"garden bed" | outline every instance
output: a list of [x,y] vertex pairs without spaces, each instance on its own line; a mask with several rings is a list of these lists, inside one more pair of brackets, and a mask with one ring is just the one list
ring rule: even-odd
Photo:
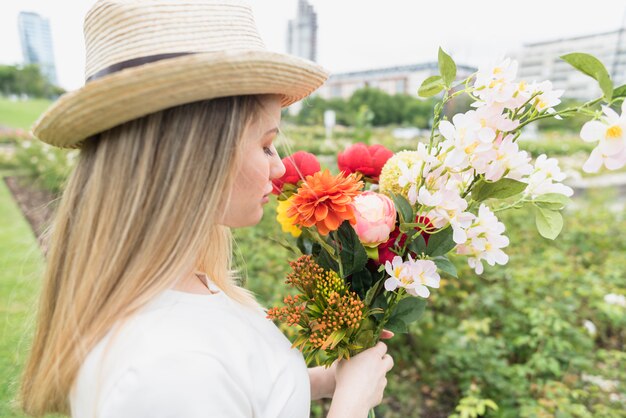
[[8,176],[3,178],[6,184],[29,224],[43,252],[46,253],[47,247],[45,240],[44,233],[49,225],[56,207],[56,195],[49,191],[37,187],[24,178],[15,176]]

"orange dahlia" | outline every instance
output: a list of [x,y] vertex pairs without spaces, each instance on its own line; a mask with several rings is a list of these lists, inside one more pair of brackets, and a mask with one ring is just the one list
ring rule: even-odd
[[295,195],[290,199],[292,204],[287,211],[287,216],[295,218],[295,223],[304,227],[316,226],[320,234],[325,235],[332,231],[337,230],[343,221],[347,220],[354,224],[355,220],[352,205],[355,197],[360,194],[360,190],[363,185],[358,174],[346,175],[342,173],[334,176],[327,170],[307,176]]

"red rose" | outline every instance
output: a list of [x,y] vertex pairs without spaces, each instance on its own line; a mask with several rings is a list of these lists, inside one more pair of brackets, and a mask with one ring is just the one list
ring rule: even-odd
[[273,193],[278,195],[282,191],[284,183],[296,185],[298,182],[308,176],[320,171],[321,167],[319,162],[313,154],[303,151],[299,151],[289,156],[283,158],[282,161],[286,169],[285,173],[281,178],[273,180]]
[[347,148],[343,153],[338,153],[338,166],[340,170],[347,174],[351,173],[358,172],[377,181],[380,175],[382,168],[387,161],[394,153],[380,144],[369,146],[362,143],[357,143]]
[[[378,248],[378,255],[379,257],[378,264],[385,264],[388,260],[390,263],[397,254],[391,251],[397,238],[400,233],[399,228],[397,228],[391,233],[388,241],[379,245]],[[417,215],[415,221],[417,223],[424,223],[426,226],[426,230],[430,230],[434,227],[428,217]],[[403,246],[407,238],[405,234],[403,234],[398,243],[399,247]],[[430,235],[424,231],[421,234],[427,246]],[[412,256],[416,256],[417,255],[411,252]]]

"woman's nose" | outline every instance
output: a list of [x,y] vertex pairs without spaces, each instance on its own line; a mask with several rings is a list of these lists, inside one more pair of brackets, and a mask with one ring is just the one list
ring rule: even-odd
[[274,179],[282,177],[285,173],[286,169],[278,152],[275,152],[275,155],[272,161],[270,169],[270,179]]

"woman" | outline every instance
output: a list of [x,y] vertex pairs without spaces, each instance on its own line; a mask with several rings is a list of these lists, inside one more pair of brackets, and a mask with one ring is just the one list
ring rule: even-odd
[[382,400],[386,373],[394,364],[383,343],[329,369],[307,368],[301,355],[275,327],[251,293],[238,286],[230,264],[230,228],[252,226],[260,220],[271,189],[271,180],[281,176],[285,170],[274,146],[282,108],[312,93],[328,77],[324,70],[312,62],[266,51],[258,36],[249,7],[237,2],[158,0],[99,0],[84,18],[87,55],[86,86],[59,99],[37,122],[32,132],[40,139],[56,146],[81,148],[78,163],[66,186],[52,230],[35,335],[20,394],[23,409],[34,416],[56,411],[82,417],[307,417],[311,399],[333,397],[329,417],[361,417]]

